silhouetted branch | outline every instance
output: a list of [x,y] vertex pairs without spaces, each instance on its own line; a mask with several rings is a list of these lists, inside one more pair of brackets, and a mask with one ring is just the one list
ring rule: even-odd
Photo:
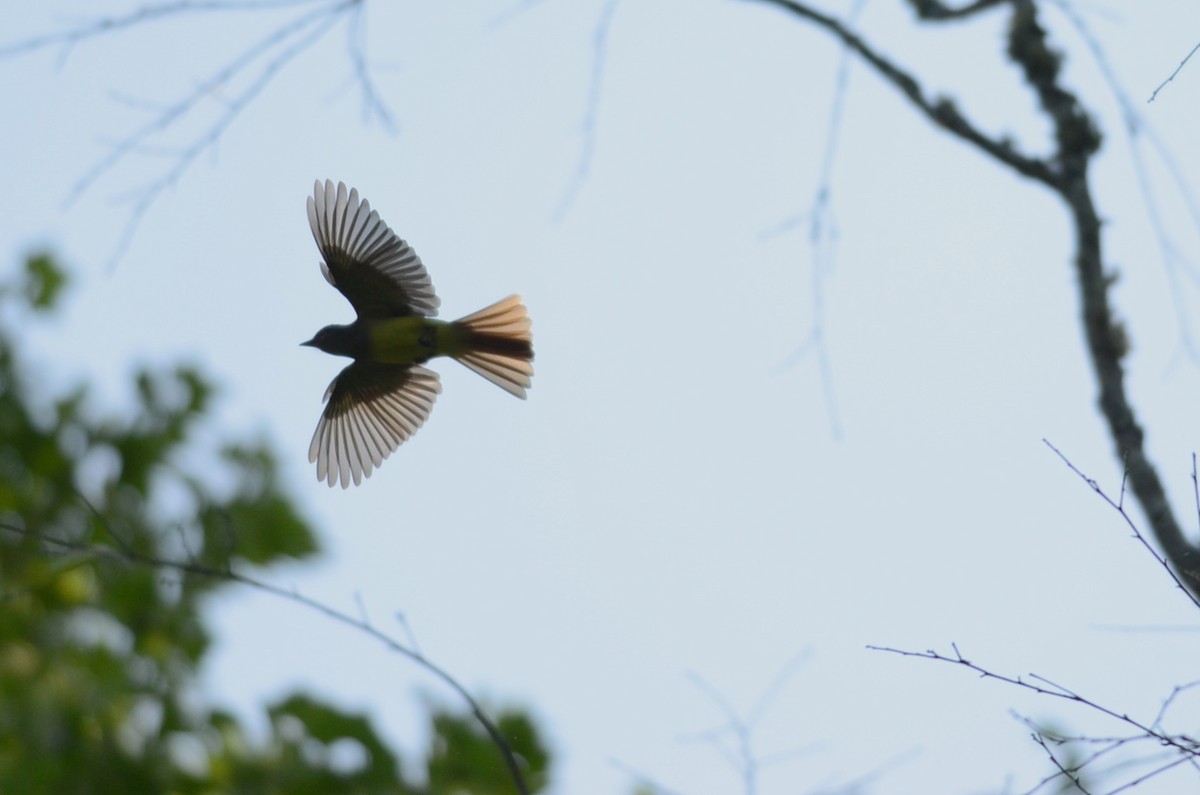
[[[1037,694],[1075,703],[1134,730],[1131,734],[1110,736],[1067,736],[1047,731],[1023,716],[1017,716],[1030,729],[1033,741],[1040,746],[1057,770],[1026,792],[1032,795],[1050,783],[1066,778],[1079,792],[1092,793],[1081,777],[1083,771],[1113,757],[1119,751],[1129,751],[1146,746],[1165,750],[1166,761],[1159,764],[1160,754],[1124,757],[1096,776],[1110,777],[1128,767],[1136,768],[1133,777],[1123,776],[1120,785],[1106,791],[1104,795],[1116,795],[1182,765],[1192,766],[1200,774],[1200,739],[1188,734],[1170,732],[1165,725],[1168,715],[1184,693],[1200,687],[1200,680],[1174,686],[1149,722],[1132,717],[1126,712],[1109,707],[1068,687],[1034,673],[1016,677],[997,673],[964,657],[956,645],[952,644],[953,657],[931,650],[919,652],[874,646],[868,649],[952,664],[969,669],[983,678],[995,680]],[[1049,441],[1043,440],[1065,465],[1122,518],[1140,544],[1168,574],[1179,589],[1199,608],[1198,599],[1142,534],[1125,506],[1127,478],[1123,478],[1118,495],[1113,498],[1094,480],[1080,470]],[[1053,750],[1052,745],[1087,750],[1078,761],[1066,763]],[[1200,512],[1200,480],[1194,455],[1192,475],[1198,516]]]
[[[1062,83],[1062,56],[1050,45],[1048,34],[1040,22],[1038,5],[1032,0],[1007,0],[1003,5],[1009,9],[1007,56],[1019,69],[1052,127],[1053,152],[1045,157],[1033,157],[1020,153],[1009,139],[986,135],[948,100],[930,100],[915,77],[892,62],[836,18],[820,12],[800,0],[754,0],[776,6],[819,27],[858,54],[875,72],[914,104],[931,122],[969,143],[1005,167],[1047,186],[1061,201],[1070,214],[1075,240],[1075,265],[1088,353],[1098,386],[1100,408],[1120,460],[1124,462],[1130,484],[1167,559],[1193,596],[1200,593],[1200,549],[1186,538],[1172,510],[1160,478],[1145,449],[1145,433],[1128,399],[1122,362],[1130,346],[1124,327],[1113,315],[1110,292],[1115,276],[1105,267],[1101,222],[1091,191],[1088,169],[1102,139],[1078,97]],[[974,3],[970,7],[979,10],[995,4]],[[943,5],[931,2],[917,4],[927,9]]]
[[751,0],[776,6],[817,25],[854,51],[881,76],[913,103],[930,121],[965,140],[1027,177],[1052,186],[1058,182],[1058,176],[1047,161],[1019,153],[1011,142],[1002,138],[993,138],[984,133],[961,113],[949,99],[928,99],[918,80],[882,54],[838,19],[820,12],[796,0]]
[[1193,231],[1200,234],[1200,209],[1184,176],[1186,172],[1178,166],[1173,155],[1123,87],[1103,48],[1073,3],[1068,0],[1050,0],[1083,40],[1119,108],[1126,132],[1129,155],[1147,217],[1159,249],[1159,257],[1170,284],[1169,294],[1176,317],[1177,327],[1185,354],[1195,364],[1200,364],[1200,349],[1193,337],[1186,301],[1186,284],[1181,280],[1181,273],[1194,290],[1200,290],[1200,269],[1186,256],[1168,231],[1155,192],[1151,186],[1149,169],[1143,149],[1145,144],[1151,155],[1159,161],[1175,190],[1189,219]]
[[122,15],[95,18],[60,31],[37,36],[0,46],[0,58],[29,53],[55,46],[63,46],[66,51],[79,43],[98,36],[114,33],[151,23],[200,12],[241,11],[256,11],[310,4],[323,0],[179,0],[175,2],[148,4]]
[[937,0],[908,0],[910,5],[920,18],[929,21],[952,21],[961,20],[998,7],[1007,4],[1011,0],[976,0],[958,8],[953,7]]
[[620,0],[606,0],[596,25],[593,37],[593,56],[590,83],[583,117],[580,123],[581,144],[575,172],[568,184],[554,216],[559,220],[563,220],[586,180],[590,170],[596,147],[597,120],[607,56],[608,40],[616,10]]
[[[154,179],[123,197],[131,209],[112,256],[114,262],[124,254],[147,211],[165,190],[177,182],[201,154],[214,148],[237,118],[281,70],[344,19],[348,22],[347,50],[353,78],[361,90],[366,118],[378,118],[385,127],[394,129],[394,123],[372,80],[366,57],[362,14],[365,0],[180,0],[147,4],[125,14],[88,20],[55,32],[0,46],[0,58],[17,56],[60,45],[66,53],[77,44],[105,34],[114,34],[199,13],[223,13],[268,12],[289,14],[284,21],[173,102],[160,109],[153,107],[151,119],[120,139],[74,185],[67,201],[73,201],[134,155],[166,157],[170,164]],[[156,143],[181,127],[208,101],[218,108],[216,115],[182,146],[174,147]],[[126,97],[125,102],[147,105]]]
[[[688,679],[724,716],[724,722],[718,726],[688,735],[684,739],[709,743],[715,747],[742,779],[744,795],[752,795],[756,792],[759,772],[765,766],[791,759],[814,748],[815,744],[766,755],[758,754],[754,749],[753,735],[758,722],[776,702],[780,693],[812,655],[806,652],[796,656],[786,664],[762,692],[751,709],[744,715],[728,701],[720,691],[696,672],[688,672]],[[734,747],[728,747],[726,739],[732,735]]]
[[163,132],[196,106],[201,99],[229,82],[263,54],[288,42],[276,56],[266,62],[250,85],[224,104],[223,111],[204,133],[178,152],[173,165],[161,176],[128,196],[132,203],[131,213],[112,257],[113,263],[123,255],[146,212],[165,189],[174,185],[199,155],[214,146],[237,117],[287,63],[324,35],[338,20],[326,10],[321,10],[278,29],[246,51],[187,96],[117,145],[112,152],[78,182],[73,190],[75,197],[85,191],[102,175],[127,157],[149,136]]
[[[1126,492],[1127,476],[1123,477],[1118,498],[1114,500],[1104,491],[1097,481],[1089,477],[1080,470],[1057,448],[1047,440],[1043,439],[1043,443],[1053,451],[1068,468],[1087,484],[1090,489],[1119,514],[1132,532],[1134,537],[1143,547],[1164,569],[1177,586],[1192,603],[1195,607],[1200,608],[1200,600],[1192,589],[1188,588],[1168,563],[1166,559],[1159,554],[1141,533],[1136,523],[1126,510],[1124,500]],[[1193,454],[1193,483],[1197,484],[1196,459]],[[1200,492],[1197,492],[1197,506],[1200,511]]]
[[[758,790],[759,773],[763,768],[779,764],[815,750],[820,742],[768,754],[760,754],[754,750],[754,733],[757,723],[776,702],[779,695],[811,655],[806,652],[796,656],[785,665],[761,693],[750,710],[744,714],[738,709],[714,686],[698,674],[689,671],[688,680],[722,713],[723,721],[714,727],[683,735],[680,739],[686,742],[699,742],[712,745],[740,778],[744,795],[754,795]],[[814,792],[809,795],[852,795],[860,787],[910,757],[912,752],[906,752],[846,784]],[[632,777],[637,785],[659,795],[678,795],[646,774],[615,758],[610,764]]]
[[[832,178],[841,131],[844,109],[849,86],[849,70],[852,54],[848,48],[843,46],[834,80],[834,92],[821,163],[821,169],[810,210],[788,219],[763,233],[762,238],[770,237],[803,225],[807,226],[811,259],[811,305],[812,317],[807,335],[796,348],[779,366],[786,367],[798,362],[811,351],[815,356],[827,410],[834,438],[841,438],[842,430],[834,389],[832,368],[825,332],[825,284],[834,270],[837,238],[837,224],[833,206],[834,183]],[[854,19],[865,4],[865,0],[856,0],[849,14],[850,19]]]
[[[996,681],[1042,696],[1073,703],[1133,730],[1133,734],[1113,737],[1068,737],[1045,731],[1024,717],[1020,719],[1032,729],[1033,741],[1043,749],[1057,769],[1056,773],[1044,779],[1026,793],[1031,795],[1052,781],[1065,777],[1082,792],[1091,792],[1084,787],[1078,774],[1084,768],[1118,750],[1128,750],[1147,746],[1156,749],[1148,755],[1133,759],[1120,767],[1136,766],[1137,772],[1103,795],[1115,795],[1182,765],[1192,766],[1200,774],[1200,739],[1185,733],[1172,733],[1162,726],[1167,711],[1175,702],[1176,695],[1194,685],[1177,686],[1164,702],[1152,722],[1141,721],[1120,710],[1106,706],[1089,697],[1032,672],[1022,677],[997,673],[964,657],[955,644],[951,644],[953,656],[944,655],[934,650],[919,652],[886,647],[867,646],[872,650],[949,664],[968,669],[982,678]],[[1063,764],[1048,746],[1052,744],[1099,748],[1077,763]],[[1166,754],[1168,761],[1159,765],[1156,761]],[[1110,776],[1119,766],[1115,766],[1106,772]]]
[[1073,786],[1085,795],[1091,795],[1090,791],[1084,786],[1079,774],[1079,766],[1068,767],[1063,765],[1054,752],[1048,745],[1044,735],[1040,732],[1035,732],[1032,736],[1035,743],[1041,747],[1053,765],[1059,772],[1054,778],[1061,776],[1067,778]]
[[1148,103],[1154,101],[1161,90],[1168,84],[1173,81],[1183,68],[1200,49],[1200,44],[1196,44],[1183,59],[1165,80],[1156,87],[1147,101]]
[[477,701],[463,685],[448,672],[410,646],[403,643],[369,623],[359,600],[360,616],[356,617],[293,590],[286,589],[228,568],[218,569],[187,560],[172,560],[126,548],[120,549],[103,545],[80,542],[48,535],[6,522],[0,522],[0,530],[36,539],[53,552],[81,554],[93,559],[101,559],[142,566],[198,577],[237,583],[296,604],[320,614],[333,621],[349,627],[377,641],[387,649],[408,659],[444,683],[462,698],[501,754],[513,782],[522,795],[529,794],[519,763],[508,742]]
[[353,67],[355,80],[359,84],[363,99],[365,120],[369,121],[373,116],[379,119],[384,128],[394,132],[396,125],[389,111],[376,90],[366,58],[365,27],[362,22],[362,4],[355,6],[350,18],[347,42],[347,53]]

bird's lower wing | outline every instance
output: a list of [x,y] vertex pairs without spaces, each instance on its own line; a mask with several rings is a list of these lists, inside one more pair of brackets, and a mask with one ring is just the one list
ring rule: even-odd
[[309,460],[317,464],[317,477],[332,486],[339,482],[345,489],[352,482],[357,486],[396,449],[420,428],[428,416],[441,389],[437,374],[421,366],[355,362],[343,369],[330,385],[325,396],[327,404],[310,443]]

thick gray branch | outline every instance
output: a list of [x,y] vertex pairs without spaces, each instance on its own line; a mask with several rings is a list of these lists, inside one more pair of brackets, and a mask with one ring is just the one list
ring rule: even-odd
[[1120,460],[1125,465],[1131,489],[1146,515],[1156,539],[1170,563],[1193,594],[1200,595],[1200,551],[1185,536],[1171,508],[1157,470],[1146,455],[1144,432],[1128,399],[1122,360],[1128,348],[1124,329],[1113,317],[1109,290],[1114,280],[1105,271],[1100,222],[1090,187],[1088,169],[1102,139],[1078,97],[1061,83],[1061,56],[1048,45],[1046,30],[1041,27],[1034,0],[980,0],[955,10],[937,2],[909,1],[923,18],[942,19],[964,16],[1003,4],[1009,6],[1012,17],[1008,32],[1008,56],[1019,68],[1053,126],[1054,150],[1050,158],[1033,158],[1016,152],[1011,144],[983,133],[947,101],[930,102],[916,79],[889,61],[841,22],[797,0],[758,0],[781,8],[820,27],[860,55],[866,63],[914,103],[923,114],[940,127],[970,143],[1000,163],[1047,186],[1062,200],[1072,219],[1076,248],[1075,259],[1084,334],[1099,393],[1098,403]]
[[933,100],[926,97],[918,81],[880,53],[838,20],[795,0],[755,0],[774,5],[811,22],[826,30],[859,55],[884,78],[903,93],[918,109],[934,123],[955,135],[968,141],[1023,175],[1053,186],[1057,177],[1046,161],[1019,153],[1009,141],[990,137],[966,119],[948,99]]

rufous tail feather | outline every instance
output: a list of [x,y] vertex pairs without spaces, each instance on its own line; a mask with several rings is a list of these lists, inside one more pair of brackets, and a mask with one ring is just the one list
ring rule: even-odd
[[533,369],[531,362],[534,357],[532,346],[531,321],[519,295],[512,295],[456,321],[453,325],[465,332],[463,339],[463,352],[451,354],[456,360],[508,392],[522,399],[526,398],[526,390],[530,388]]

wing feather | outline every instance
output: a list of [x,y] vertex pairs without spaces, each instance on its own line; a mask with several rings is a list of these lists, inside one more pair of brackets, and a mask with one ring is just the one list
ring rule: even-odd
[[309,461],[317,464],[317,477],[332,486],[340,483],[343,488],[360,483],[424,423],[441,389],[437,373],[418,365],[399,365],[364,362],[356,362],[343,369],[326,390],[326,406],[315,430],[309,449]]
[[426,269],[414,250],[390,228],[358,193],[357,189],[347,189],[345,183],[315,182],[313,196],[307,200],[308,219],[315,241],[323,256],[322,273],[351,303],[360,317],[436,316],[439,302]]

